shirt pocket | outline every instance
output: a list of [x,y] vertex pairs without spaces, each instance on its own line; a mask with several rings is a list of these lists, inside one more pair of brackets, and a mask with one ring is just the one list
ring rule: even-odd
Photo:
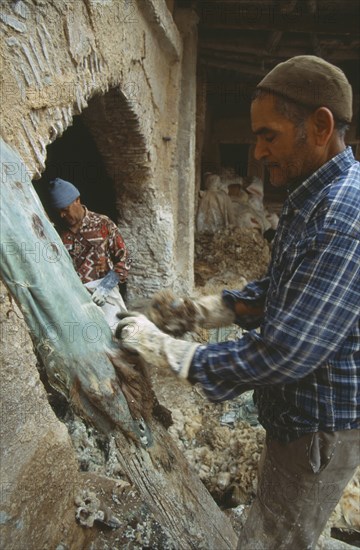
[[[291,286],[291,281],[305,258],[310,255],[313,248],[313,238],[300,238],[296,241],[294,240],[283,248],[281,252],[275,260],[272,269],[270,276],[270,284],[268,298],[270,301],[275,300],[281,295],[282,296],[285,288]],[[305,271],[301,276],[305,278],[303,283],[305,289],[306,283]],[[299,277],[296,284],[299,285],[301,279]]]
[[273,264],[270,280],[270,289],[273,293],[278,291],[291,277],[304,254],[303,247],[300,243],[292,243],[283,248],[276,258]]

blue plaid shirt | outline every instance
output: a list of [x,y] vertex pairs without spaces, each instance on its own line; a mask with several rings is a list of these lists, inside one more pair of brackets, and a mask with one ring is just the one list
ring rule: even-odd
[[[238,299],[256,305],[264,304],[264,315],[258,319],[237,318],[238,325],[250,330],[239,340],[201,346],[196,351],[190,367],[189,381],[200,383],[210,400],[219,401],[230,399],[249,389],[254,389],[254,399],[259,411],[259,419],[271,438],[286,442],[296,439],[305,433],[360,428],[359,384],[360,378],[360,166],[349,147],[320,168],[297,188],[289,191],[280,219],[267,276],[262,280],[251,283],[242,291],[223,291],[223,298],[232,309]],[[259,325],[260,331],[252,330]]]

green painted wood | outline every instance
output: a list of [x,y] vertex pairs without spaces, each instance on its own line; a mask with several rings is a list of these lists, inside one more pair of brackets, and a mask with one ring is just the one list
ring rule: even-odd
[[52,224],[46,215],[32,184],[23,161],[9,146],[1,141],[1,184],[0,188],[1,212],[1,276],[23,313],[34,343],[46,369],[50,383],[70,400],[72,395],[76,396],[76,407],[83,416],[91,420],[101,429],[108,429],[114,423],[139,438],[142,434],[130,414],[125,398],[119,388],[115,371],[106,354],[113,347],[111,332],[100,310],[91,300],[74,269],[71,259]]
[[67,397],[80,415],[90,421],[101,431],[114,434],[122,467],[160,523],[174,541],[174,548],[183,549],[229,550],[236,547],[237,538],[228,518],[221,512],[200,480],[193,472],[165,429],[153,419],[145,429],[149,445],[140,445],[144,438],[143,424],[132,419],[124,396],[121,391],[114,367],[106,354],[114,349],[110,330],[99,309],[91,300],[75,272],[70,258],[50,221],[48,220],[27,173],[25,164],[15,151],[1,140],[1,184],[0,189],[1,211],[1,276],[23,313],[34,343],[43,361],[50,383]]

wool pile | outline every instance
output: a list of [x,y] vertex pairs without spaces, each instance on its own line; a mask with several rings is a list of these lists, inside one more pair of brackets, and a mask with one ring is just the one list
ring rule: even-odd
[[264,276],[270,260],[270,245],[260,233],[251,229],[230,227],[217,232],[213,235],[207,234],[197,234],[195,241],[195,279],[197,287],[222,285],[224,287],[230,287],[237,288],[239,281],[257,279]]

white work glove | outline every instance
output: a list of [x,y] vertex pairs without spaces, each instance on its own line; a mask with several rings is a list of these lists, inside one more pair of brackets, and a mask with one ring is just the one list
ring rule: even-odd
[[198,325],[204,328],[216,328],[231,325],[235,320],[235,312],[228,307],[224,302],[221,295],[208,295],[194,301],[199,313]]
[[103,293],[101,289],[96,289],[92,295],[91,297],[93,302],[100,307],[102,307],[106,302],[106,297]]
[[186,332],[190,332],[200,327],[207,328],[217,328],[223,326],[230,326],[235,320],[235,312],[226,306],[220,295],[216,295],[204,296],[198,299],[180,298],[176,297],[170,290],[165,290],[154,295],[150,305],[146,312],[147,317],[159,328],[165,332],[177,336],[183,335]]
[[119,282],[120,278],[118,273],[111,269],[100,281],[93,294],[92,295],[92,299],[95,304],[101,307],[106,304],[106,298],[112,290],[112,289],[116,287]]
[[120,341],[121,347],[131,352],[136,352],[148,363],[155,366],[164,367],[169,367],[179,376],[187,379],[191,362],[194,354],[199,344],[176,339],[160,331],[145,315],[135,312],[125,312],[117,315],[121,320],[118,324],[115,335]]

